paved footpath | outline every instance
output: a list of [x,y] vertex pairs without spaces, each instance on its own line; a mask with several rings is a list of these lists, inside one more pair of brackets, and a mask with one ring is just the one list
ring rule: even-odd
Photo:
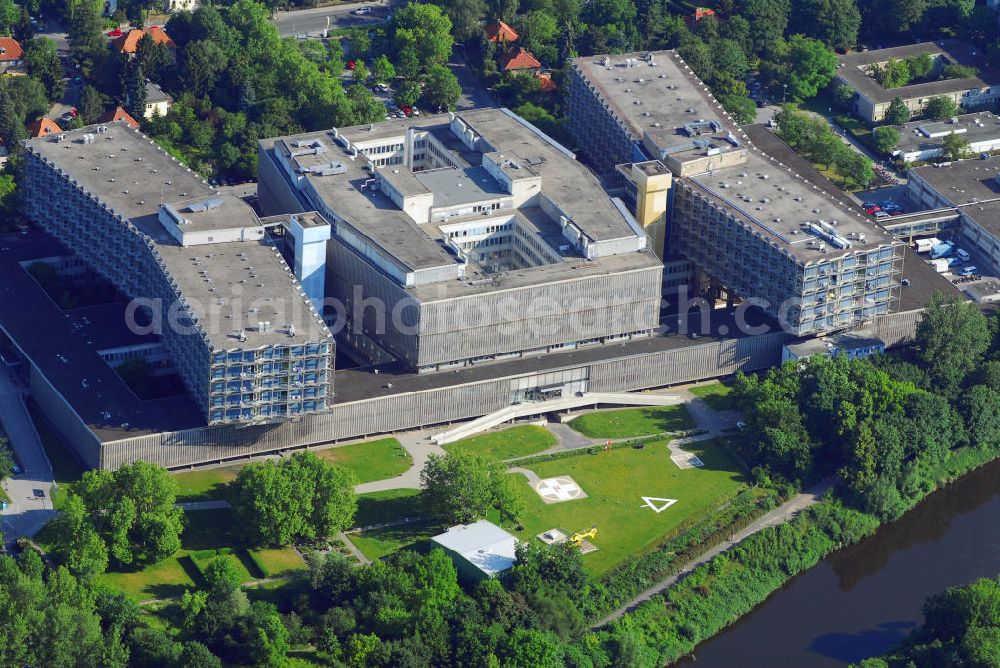
[[396,489],[420,489],[420,473],[432,453],[443,457],[446,453],[442,448],[431,441],[431,435],[439,430],[435,429],[391,434],[413,458],[413,464],[410,469],[398,476],[391,478],[357,485],[355,489],[358,494]]
[[680,572],[664,579],[641,593],[627,603],[591,627],[597,629],[617,620],[643,603],[662,593],[696,568],[706,563],[716,556],[729,550],[748,537],[768,527],[775,526],[788,522],[803,510],[817,503],[831,486],[831,482],[825,481],[804,492],[797,495],[777,508],[769,512],[735,534],[732,539],[718,544],[684,565]]

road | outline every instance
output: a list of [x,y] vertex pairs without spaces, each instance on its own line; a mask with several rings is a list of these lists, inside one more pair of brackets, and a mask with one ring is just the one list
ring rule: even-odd
[[51,466],[23,401],[21,388],[16,385],[5,366],[0,365],[0,418],[23,472],[4,482],[3,486],[11,501],[7,509],[0,512],[2,520],[2,530],[5,540],[10,541],[22,536],[32,536],[50,519],[55,515],[51,500],[54,482]]
[[[334,6],[277,13],[272,20],[282,36],[309,35],[317,35],[322,33],[328,28],[337,28],[352,27],[375,24],[384,21],[388,14],[387,2],[362,2]],[[361,17],[351,13],[361,7],[371,7],[372,13]]]

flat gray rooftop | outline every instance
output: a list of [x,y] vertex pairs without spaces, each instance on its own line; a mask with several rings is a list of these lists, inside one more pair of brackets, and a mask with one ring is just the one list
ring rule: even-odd
[[207,196],[201,196],[164,204],[186,222],[181,225],[184,232],[196,232],[231,229],[239,227],[259,226],[260,222],[251,208],[247,212],[248,206],[241,199],[230,193],[220,193]]
[[[944,40],[939,42],[925,42],[877,50],[850,53],[839,57],[837,76],[865,97],[876,103],[886,103],[897,97],[904,99],[921,98],[967,90],[985,88],[998,81],[987,62],[975,48],[957,40]],[[891,59],[902,60],[923,54],[942,56],[951,62],[977,68],[977,76],[965,78],[930,81],[892,89],[885,89],[866,72],[871,65],[886,63]]]
[[[740,213],[760,230],[803,262],[811,262],[832,258],[844,253],[895,242],[893,236],[858,212],[804,179],[791,168],[755,149],[748,153],[747,163],[706,174],[682,179],[696,183],[704,190]],[[828,243],[826,253],[821,253],[817,247],[809,247],[809,242],[816,241],[817,237],[802,228],[802,223],[824,221],[834,226],[840,236],[848,238],[852,245],[851,251],[838,249]],[[865,241],[856,240],[859,234],[864,234]]]
[[904,153],[941,148],[945,136],[956,132],[971,143],[1000,139],[1000,119],[989,111],[956,116],[957,122],[945,121],[940,122],[914,121],[906,124],[899,130],[900,138],[895,150]]
[[433,207],[450,206],[481,201],[488,198],[508,195],[491,176],[481,167],[470,167],[463,169],[448,167],[446,168],[417,172],[413,176],[434,195]]
[[[58,141],[56,135],[28,140],[29,147],[67,174],[82,187],[132,223],[151,240],[215,348],[224,349],[300,343],[327,339],[331,336],[318,314],[312,311],[281,257],[272,247],[253,241],[181,247],[158,221],[160,203],[179,203],[176,208],[186,209],[188,203],[218,197],[222,206],[194,215],[206,229],[223,224],[233,227],[261,224],[251,207],[232,195],[218,195],[206,183],[140,133],[121,122],[105,124],[106,131],[98,132],[98,125],[65,132],[66,141]],[[271,321],[273,329],[268,333],[247,332],[247,341],[241,344],[232,333],[240,326],[256,327],[258,321]],[[279,329],[293,324],[296,336],[291,337]],[[252,300],[260,302],[259,311],[247,315]],[[243,303],[235,313],[234,300]]]
[[588,81],[593,85],[600,96],[627,125],[635,140],[641,141],[646,132],[661,149],[686,144],[692,139],[679,131],[684,125],[700,121],[705,122],[717,121],[726,125],[729,117],[676,51],[669,51],[637,52],[617,55],[580,57],[572,60],[571,65]]
[[[445,249],[439,225],[508,218],[512,215],[552,245],[562,236],[557,221],[535,204],[514,210],[503,209],[488,217],[477,214],[420,225],[379,190],[366,186],[374,177],[363,154],[355,157],[337,140],[337,135],[363,147],[369,141],[404,140],[407,127],[426,132],[443,145],[458,167],[412,172],[403,165],[376,166],[376,170],[399,191],[414,194],[433,193],[435,206],[469,203],[508,195],[481,164],[485,152],[519,164],[509,168],[514,177],[540,177],[542,194],[553,201],[585,233],[596,242],[631,237],[636,233],[596,179],[581,162],[505,110],[489,109],[459,113],[458,117],[485,141],[486,150],[469,150],[450,129],[450,115],[433,115],[324,132],[308,133],[261,142],[266,158],[277,161],[274,154],[281,153],[319,196],[327,208],[405,268],[414,270],[453,265],[459,260]],[[651,267],[657,262],[652,253],[640,252],[599,258],[588,263],[569,256],[566,262],[503,273],[489,278],[470,263],[465,279],[433,283],[410,290],[417,299],[440,299],[584,276]],[[297,149],[318,140],[324,144],[326,152],[301,154]],[[323,174],[313,171],[337,162],[337,173]]]

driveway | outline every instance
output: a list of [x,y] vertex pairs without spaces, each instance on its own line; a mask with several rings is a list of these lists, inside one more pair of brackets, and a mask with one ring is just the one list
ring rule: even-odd
[[13,380],[7,367],[0,365],[0,418],[18,460],[23,469],[21,474],[4,482],[3,486],[11,501],[7,509],[0,512],[5,540],[10,541],[22,536],[32,536],[50,519],[55,515],[51,498],[54,483],[51,466],[24,403],[22,391]]

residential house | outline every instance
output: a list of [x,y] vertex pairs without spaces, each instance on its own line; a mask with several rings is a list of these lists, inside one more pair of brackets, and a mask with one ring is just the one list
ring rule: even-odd
[[23,49],[18,41],[9,37],[0,37],[0,71],[5,71],[23,66],[23,61],[24,53]]

